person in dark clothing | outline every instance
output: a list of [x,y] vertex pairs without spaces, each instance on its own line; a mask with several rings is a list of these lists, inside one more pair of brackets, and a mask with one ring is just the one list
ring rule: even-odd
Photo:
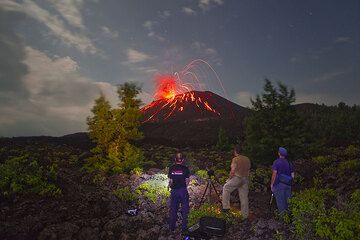
[[175,164],[170,167],[168,175],[169,181],[169,185],[171,189],[170,217],[169,227],[171,231],[174,231],[176,227],[177,215],[178,210],[181,203],[182,225],[182,230],[183,232],[187,231],[188,218],[189,208],[189,195],[187,190],[187,186],[189,182],[190,172],[188,168],[184,164],[183,166],[185,157],[181,153],[177,153],[175,159]]
[[288,200],[291,196],[291,183],[294,176],[294,171],[292,166],[286,158],[287,154],[287,150],[283,147],[279,147],[278,154],[279,158],[275,160],[272,166],[271,190],[274,193],[278,209],[280,214],[288,210]]

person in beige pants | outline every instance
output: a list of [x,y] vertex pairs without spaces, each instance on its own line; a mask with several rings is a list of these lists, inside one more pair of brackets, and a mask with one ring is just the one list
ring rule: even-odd
[[230,208],[230,196],[231,192],[237,189],[238,191],[241,204],[241,213],[244,218],[247,218],[249,213],[248,201],[249,179],[249,175],[251,164],[249,158],[240,154],[240,147],[235,145],[234,152],[234,156],[236,156],[232,159],[231,166],[230,176],[229,178],[223,187],[222,198],[222,207],[224,212],[228,212]]

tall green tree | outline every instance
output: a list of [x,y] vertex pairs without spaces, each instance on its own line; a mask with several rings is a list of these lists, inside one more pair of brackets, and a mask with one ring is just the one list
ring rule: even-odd
[[245,121],[245,137],[244,150],[255,162],[260,163],[268,164],[272,162],[276,156],[278,147],[283,146],[287,148],[292,157],[300,156],[305,146],[305,136],[303,124],[295,109],[292,105],[295,101],[295,92],[292,88],[289,92],[288,87],[281,83],[278,83],[278,88],[275,88],[270,80],[265,79],[264,92],[260,95],[257,96],[255,100],[251,100],[253,111]]
[[98,170],[104,172],[128,172],[133,168],[140,165],[143,159],[143,154],[140,149],[133,145],[133,141],[141,139],[143,136],[139,130],[141,113],[140,110],[141,101],[136,98],[141,89],[137,85],[130,83],[124,83],[118,87],[118,92],[120,101],[119,108],[112,109],[108,101],[103,94],[95,101],[95,105],[92,110],[93,116],[87,119],[90,137],[96,145],[92,150],[93,155],[84,167],[90,171]]
[[229,150],[231,146],[230,147],[229,139],[224,128],[220,127],[218,133],[218,140],[216,146],[217,149],[222,151]]

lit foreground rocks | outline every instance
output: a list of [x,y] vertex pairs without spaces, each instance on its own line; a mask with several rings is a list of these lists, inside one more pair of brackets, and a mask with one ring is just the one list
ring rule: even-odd
[[[159,169],[153,169],[145,174],[137,175],[115,175],[106,179],[100,184],[95,185],[91,182],[91,178],[84,174],[69,170],[60,171],[60,175],[64,195],[57,199],[39,199],[35,197],[31,199],[16,198],[12,204],[1,208],[1,220],[0,233],[3,239],[82,239],[87,240],[104,239],[108,240],[123,239],[183,239],[179,230],[172,233],[168,230],[168,216],[169,198],[165,193],[158,190],[167,182],[165,173]],[[275,220],[269,212],[267,203],[268,197],[267,193],[255,193],[250,195],[250,207],[252,211],[252,221],[240,221],[234,225],[230,225],[226,235],[223,239],[274,239],[276,234],[284,234],[289,240],[286,225]],[[206,181],[196,176],[191,176],[191,184],[189,188],[191,209],[197,209],[205,188]],[[128,187],[132,193],[137,192],[138,202],[124,202],[114,195],[114,189]],[[126,210],[135,206],[140,209],[138,215],[132,216],[126,214]],[[155,197],[153,196],[149,184],[141,185],[147,183],[155,184],[157,191]],[[233,197],[233,206],[238,207],[238,200],[235,193]],[[216,205],[217,198],[214,192],[210,199]],[[215,184],[216,188],[221,192],[221,185]],[[139,186],[143,186],[140,192]],[[181,220],[179,215],[179,224]]]

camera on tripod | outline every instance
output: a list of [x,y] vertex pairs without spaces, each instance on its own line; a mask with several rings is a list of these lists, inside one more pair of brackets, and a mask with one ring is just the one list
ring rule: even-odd
[[213,177],[215,174],[214,170],[210,169],[207,169],[207,173],[209,178]]

